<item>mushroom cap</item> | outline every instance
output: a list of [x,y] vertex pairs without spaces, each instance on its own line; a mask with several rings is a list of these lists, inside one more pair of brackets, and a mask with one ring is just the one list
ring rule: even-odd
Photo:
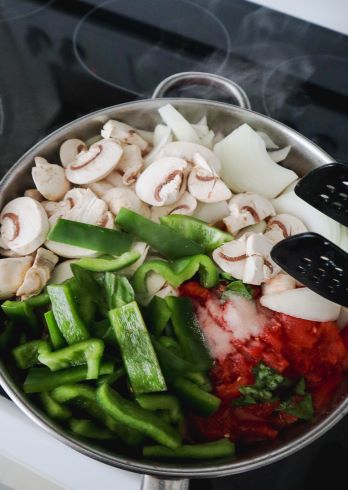
[[37,166],[32,168],[32,176],[37,189],[44,198],[51,201],[58,201],[63,198],[63,197],[70,188],[70,184],[66,178],[64,169],[59,165],[51,164],[45,159],[41,157],[35,157],[35,165]]
[[6,299],[10,298],[14,296],[18,288],[22,283],[24,279],[26,273],[29,269],[33,261],[33,257],[29,256],[24,257],[0,259],[0,299]]
[[294,216],[289,214],[283,213],[275,216],[268,220],[267,225],[267,229],[265,234],[273,243],[277,243],[283,239],[293,235],[307,231],[307,228],[300,219]]
[[60,160],[63,167],[67,167],[72,161],[74,161],[79,153],[88,149],[86,143],[79,139],[73,138],[75,139],[69,139],[63,142],[59,149]]
[[173,204],[179,199],[185,190],[186,178],[188,164],[184,159],[173,157],[164,157],[155,161],[144,170],[137,180],[135,189],[138,196],[142,201],[154,206],[161,206]]
[[49,218],[50,217],[54,215],[63,216],[66,212],[70,210],[72,206],[72,201],[70,200],[64,200],[59,202],[49,201],[42,201],[41,204],[45,210]]
[[197,202],[195,198],[189,193],[185,191],[181,197],[176,203],[166,206],[157,207],[153,207],[151,211],[151,219],[156,222],[159,222],[159,217],[166,216],[172,214],[176,214],[191,215],[195,210],[197,206]]
[[65,170],[66,176],[69,181],[75,184],[90,184],[103,179],[117,166],[123,152],[122,147],[115,141],[104,139],[92,145],[89,150],[80,152],[77,156],[75,160],[68,165]]
[[252,192],[245,192],[233,196],[229,203],[230,215],[223,220],[229,232],[235,234],[241,229],[254,224],[258,223],[266,218],[266,217],[275,215],[275,211],[271,202],[262,196]]
[[1,236],[6,247],[21,256],[30,254],[42,245],[46,238],[49,229],[49,225],[47,215],[42,205],[37,201],[29,197],[20,197],[9,202],[3,209],[0,216],[1,230]]
[[194,163],[194,155],[198,153],[202,156],[212,170],[219,174],[221,168],[221,164],[219,158],[208,148],[204,146],[197,143],[188,142],[181,141],[171,142],[163,146],[155,158],[158,159],[165,157],[174,157],[181,158],[185,160],[189,163]]
[[117,167],[118,171],[120,171],[122,175],[122,179],[123,185],[128,186],[134,183],[137,179],[143,167],[143,160],[140,149],[137,145],[126,145],[123,149],[123,153],[121,158]]
[[74,187],[66,193],[64,197],[64,201],[69,201],[72,207],[76,205],[83,199],[88,195],[93,196],[91,195],[95,196],[95,193],[91,190],[90,189]]
[[135,192],[131,189],[127,187],[120,187],[116,188],[112,188],[103,195],[103,200],[108,206],[111,211],[116,217],[121,208],[129,209],[138,213],[146,217],[150,217],[150,210],[148,206],[143,202],[139,198]]
[[101,217],[99,221],[96,224],[96,225],[104,228],[113,229],[115,226],[115,218],[113,214],[109,211],[106,211]]
[[121,143],[131,145],[133,144],[138,146],[142,153],[146,151],[148,147],[148,143],[140,136],[134,128],[122,122],[114,120],[110,120],[106,123],[105,123],[101,131],[102,137],[107,139],[110,138],[114,139]]
[[198,200],[207,203],[212,203],[224,201],[231,198],[232,194],[231,192],[214,170],[212,170],[206,160],[197,152],[193,157],[194,166],[190,173],[188,180],[188,191]]
[[22,301],[23,300],[40,293],[47,283],[55,266],[58,261],[58,257],[50,251],[40,247],[37,251],[34,263],[26,273],[23,282],[18,289],[16,293],[17,296],[21,296]]

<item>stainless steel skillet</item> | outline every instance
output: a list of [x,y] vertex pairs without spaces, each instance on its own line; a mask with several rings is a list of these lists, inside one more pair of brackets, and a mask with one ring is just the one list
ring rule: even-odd
[[[41,155],[54,163],[57,159],[59,145],[67,138],[79,138],[87,140],[99,133],[101,125],[111,118],[123,121],[140,129],[151,130],[160,121],[157,109],[166,103],[171,103],[191,121],[198,121],[203,115],[207,116],[209,125],[216,133],[220,131],[226,134],[243,123],[249,123],[253,128],[266,132],[281,146],[292,145],[293,149],[286,164],[301,176],[316,167],[334,161],[330,156],[305,137],[277,121],[250,110],[250,104],[244,92],[228,80],[207,74],[196,73],[177,74],[162,82],[156,90],[154,96],[162,96],[169,87],[195,82],[217,86],[233,95],[241,107],[207,100],[189,99],[149,99],[108,107],[78,119],[57,130],[38,143],[17,161],[0,182],[0,206],[16,196],[22,195],[25,189],[32,186],[30,172],[34,156]],[[22,391],[11,370],[0,361],[0,381],[3,388],[20,409],[36,423],[45,429],[58,439],[83,454],[113,466],[151,476],[146,476],[143,483],[143,489],[153,489],[182,490],[188,487],[188,478],[203,478],[224,476],[252,470],[279,460],[306,446],[333,426],[348,412],[348,380],[344,381],[327,412],[319,416],[312,422],[290,428],[275,441],[255,444],[250,450],[245,450],[234,461],[224,460],[200,463],[173,463],[150,461],[124,454],[116,449],[112,452],[73,436],[48,418]]]

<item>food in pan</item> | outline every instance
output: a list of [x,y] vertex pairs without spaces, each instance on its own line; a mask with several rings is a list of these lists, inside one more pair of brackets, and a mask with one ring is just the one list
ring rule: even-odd
[[152,132],[136,129],[120,121],[108,120],[92,143],[70,138],[62,144],[54,162],[37,155],[32,170],[34,186],[6,204],[0,214],[1,231],[0,288],[4,321],[0,337],[1,356],[9,367],[14,364],[18,381],[43,411],[79,437],[96,441],[112,449],[121,444],[148,458],[208,459],[232,456],[243,445],[274,438],[289,425],[305,423],[326,408],[342,379],[348,363],[348,332],[346,311],[299,284],[274,263],[270,254],[273,245],[286,237],[308,230],[317,231],[344,248],[348,231],[298,199],[292,190],[298,176],[286,167],[286,159],[291,159],[291,147],[280,149],[270,136],[243,123],[228,135],[214,135],[205,118],[192,125],[170,104],[159,109],[162,121]]

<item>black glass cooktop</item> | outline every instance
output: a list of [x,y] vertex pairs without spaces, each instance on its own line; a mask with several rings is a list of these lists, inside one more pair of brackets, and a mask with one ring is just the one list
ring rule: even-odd
[[[0,169],[1,175],[33,144],[54,129],[79,116],[106,106],[150,96],[156,85],[165,77],[176,72],[193,70],[214,72],[229,77],[241,85],[250,97],[253,109],[276,118],[303,133],[321,146],[335,158],[348,161],[348,37],[241,0],[0,0]],[[250,489],[299,490],[336,488],[345,482],[345,464],[348,454],[348,419],[344,419],[336,427],[314,444],[281,462],[251,473],[222,479],[192,482],[192,489],[224,489],[243,490]],[[210,91],[202,96],[213,98],[218,95]]]

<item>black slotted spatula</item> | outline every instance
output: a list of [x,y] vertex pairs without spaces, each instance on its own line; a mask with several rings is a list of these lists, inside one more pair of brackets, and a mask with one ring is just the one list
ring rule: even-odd
[[348,254],[331,242],[318,234],[310,232],[306,232],[292,236],[281,241],[272,248],[271,255],[272,259],[286,272],[303,284],[320,295],[330,300],[343,306],[348,307]]
[[[274,246],[271,252],[272,259],[285,271],[297,280],[318,294],[338,304],[348,307],[348,254],[329,240],[318,234],[310,232],[306,232],[286,238]],[[295,189],[295,193],[306,202],[344,226],[348,226],[348,165],[341,163],[331,163],[313,170],[300,180]]]
[[318,167],[311,171],[299,181],[294,190],[297,195],[309,204],[341,224],[348,227],[348,165],[343,163],[332,163]]

